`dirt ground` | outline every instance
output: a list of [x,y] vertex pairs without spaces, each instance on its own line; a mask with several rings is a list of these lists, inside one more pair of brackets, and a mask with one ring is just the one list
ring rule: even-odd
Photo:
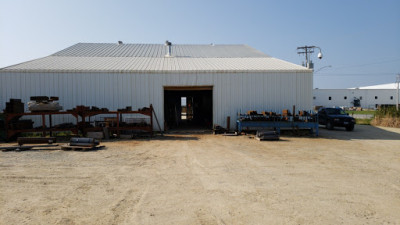
[[7,224],[400,224],[400,128],[381,128],[369,126],[356,126],[354,132],[347,132],[340,128],[332,131],[320,129],[320,138],[298,137],[283,137],[279,142],[259,142],[247,136],[230,137],[199,134],[173,134],[148,140],[133,140],[102,143],[107,146],[104,150],[85,152],[52,150],[48,151],[0,152],[0,224]]

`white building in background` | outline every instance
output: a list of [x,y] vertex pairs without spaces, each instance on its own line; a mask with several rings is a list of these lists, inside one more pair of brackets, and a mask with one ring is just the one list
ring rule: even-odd
[[[294,104],[298,110],[312,110],[313,71],[309,69],[267,55],[246,45],[179,45],[149,44],[126,44],[121,43],[79,43],[49,56],[0,69],[0,111],[4,110],[6,101],[12,98],[22,99],[24,103],[28,102],[31,96],[57,96],[64,109],[71,109],[79,105],[93,106],[114,110],[128,106],[136,109],[153,105],[162,130],[171,118],[178,117],[176,107],[181,107],[181,98],[188,97],[188,102],[199,110],[193,110],[194,117],[200,120],[208,120],[210,128],[214,123],[225,127],[228,115],[230,119],[230,126],[234,128],[238,113],[250,110],[280,112],[284,109],[291,109]],[[75,121],[75,118],[60,116],[53,120],[53,124]],[[158,130],[156,123],[153,129]]]
[[397,99],[396,97],[397,93],[397,83],[392,83],[388,84],[384,84],[372,86],[368,86],[356,88],[342,89],[313,89],[313,106],[336,107],[342,107],[340,106],[349,107],[358,106],[364,108],[375,108],[379,105],[396,105]]

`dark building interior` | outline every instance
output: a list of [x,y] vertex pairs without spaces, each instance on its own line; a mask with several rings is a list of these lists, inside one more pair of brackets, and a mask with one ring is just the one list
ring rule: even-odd
[[164,90],[164,106],[165,126],[165,130],[174,129],[212,129],[212,90],[193,90],[189,89],[187,90]]

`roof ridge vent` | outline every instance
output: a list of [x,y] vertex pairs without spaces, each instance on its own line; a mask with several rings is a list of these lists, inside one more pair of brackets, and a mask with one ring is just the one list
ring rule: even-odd
[[167,55],[166,53],[165,57],[172,57],[171,49],[172,43],[167,40],[166,39],[165,45],[167,48]]

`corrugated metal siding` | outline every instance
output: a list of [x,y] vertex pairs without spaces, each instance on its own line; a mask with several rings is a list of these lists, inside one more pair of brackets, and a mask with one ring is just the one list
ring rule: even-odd
[[[283,109],[291,109],[294,104],[298,110],[311,110],[312,104],[312,73],[238,73],[228,74],[214,73],[204,74],[200,73],[194,74],[126,74],[104,73],[10,73],[1,72],[0,77],[0,97],[1,101],[0,110],[5,109],[5,102],[12,98],[21,98],[24,103],[28,102],[30,96],[59,96],[61,105],[66,109],[70,109],[78,105],[105,107],[114,110],[128,106],[137,109],[153,104],[159,120],[164,121],[163,107],[164,95],[163,86],[213,86],[213,123],[225,126],[227,116],[231,116],[231,128],[235,127],[235,121],[238,113],[253,110],[261,111],[266,110],[279,112]],[[54,119],[54,123],[75,122],[75,117],[58,116]]]

